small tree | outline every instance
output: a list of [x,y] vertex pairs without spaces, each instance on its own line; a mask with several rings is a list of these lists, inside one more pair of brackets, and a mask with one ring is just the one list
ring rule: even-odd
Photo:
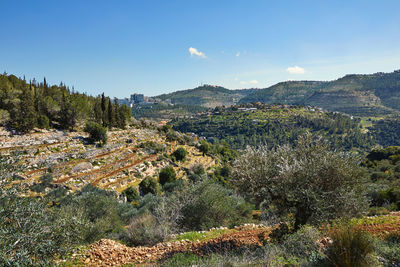
[[159,174],[159,183],[162,185],[173,182],[176,180],[176,173],[173,167],[172,166],[169,166],[162,168]]
[[154,178],[150,177],[147,177],[141,181],[139,185],[139,189],[142,196],[143,194],[143,196],[149,193],[154,194],[152,195],[157,195],[161,192],[159,184]]
[[210,149],[210,145],[207,141],[203,140],[199,142],[201,143],[200,144],[199,148],[200,152],[204,153],[203,154],[203,156],[204,156],[209,153]]
[[100,124],[93,122],[88,122],[85,127],[84,131],[88,133],[89,133],[89,139],[93,142],[101,142],[104,144],[106,143],[107,139],[107,132],[106,128],[101,126]]
[[287,215],[294,212],[296,229],[307,223],[315,223],[343,216],[355,216],[364,210],[367,206],[365,195],[363,178],[365,177],[364,169],[360,165],[359,159],[351,155],[337,152],[330,150],[328,145],[319,140],[314,140],[309,134],[299,138],[295,147],[283,146],[270,150],[266,147],[257,148],[249,148],[235,162],[231,181],[236,187],[239,192],[257,204],[264,202],[263,206],[273,208],[281,215]]
[[177,161],[183,161],[185,160],[187,155],[187,151],[184,148],[180,147],[174,151],[172,155],[174,156]]

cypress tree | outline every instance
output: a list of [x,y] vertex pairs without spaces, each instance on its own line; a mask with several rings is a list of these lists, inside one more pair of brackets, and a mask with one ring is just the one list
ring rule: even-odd
[[108,119],[108,127],[111,128],[114,126],[115,126],[115,121],[114,117],[115,119],[114,113],[113,106],[111,102],[110,98],[108,98],[108,107],[107,105],[108,113],[107,111]]
[[106,100],[104,94],[105,93],[102,93],[101,98],[101,103],[102,117],[102,121],[103,127],[106,127],[107,125],[106,107]]

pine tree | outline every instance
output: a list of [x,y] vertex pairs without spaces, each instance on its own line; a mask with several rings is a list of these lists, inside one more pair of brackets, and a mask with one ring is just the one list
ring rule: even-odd
[[23,88],[22,93],[20,97],[20,101],[19,110],[15,124],[15,128],[19,131],[23,133],[26,133],[30,131],[35,127],[36,123],[36,113],[34,107],[34,101],[33,96],[31,90],[31,88]]

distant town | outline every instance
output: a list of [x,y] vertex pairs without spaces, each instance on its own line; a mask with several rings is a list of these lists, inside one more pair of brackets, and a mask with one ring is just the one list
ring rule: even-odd
[[131,108],[135,105],[150,105],[161,101],[161,100],[154,98],[144,96],[144,94],[140,94],[136,93],[135,94],[131,94],[129,98],[118,99],[118,102],[120,105],[124,104]]

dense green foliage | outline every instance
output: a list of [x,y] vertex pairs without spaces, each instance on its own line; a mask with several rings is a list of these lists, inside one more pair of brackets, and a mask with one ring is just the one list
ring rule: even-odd
[[370,184],[368,195],[371,201],[371,207],[383,207],[389,211],[396,210],[400,210],[400,147],[389,147],[382,149],[374,149],[366,156],[366,160],[362,164],[367,167],[370,175]]
[[139,190],[142,196],[150,193],[154,195],[156,195],[160,193],[160,186],[159,184],[154,178],[150,177],[146,177],[140,182],[139,186]]
[[373,127],[369,127],[369,130],[374,138],[375,138],[376,142],[385,147],[388,146],[400,146],[400,117],[398,114],[397,116],[393,115],[379,120],[373,121],[372,126]]
[[132,107],[132,111],[133,117],[139,119],[144,118],[156,120],[168,120],[177,117],[182,117],[186,116],[200,112],[203,112],[207,110],[207,108],[195,105],[190,105],[178,104],[172,105],[160,102],[162,103],[156,103],[148,105],[136,105]]
[[168,166],[161,169],[161,170],[159,174],[159,182],[162,186],[163,185],[167,183],[171,183],[175,181],[176,179],[176,173],[173,167],[172,166]]
[[140,199],[140,195],[137,188],[135,188],[131,186],[128,186],[122,193],[122,195],[126,197],[127,202],[129,202],[131,203],[139,200]]
[[12,75],[4,74],[0,76],[0,124],[8,126],[24,133],[28,132],[35,127],[44,128],[53,127],[67,129],[73,129],[80,121],[91,120],[108,127],[113,127],[124,128],[131,115],[130,109],[124,105],[119,106],[117,102],[112,103],[108,97],[103,96],[94,97],[75,92],[62,83],[59,86],[55,85],[49,86],[44,78],[43,82],[39,83],[34,80],[29,83]]
[[94,122],[88,122],[85,126],[84,131],[88,133],[89,133],[89,140],[93,142],[100,142],[104,144],[106,143],[107,139],[107,129],[103,127],[99,124]]
[[362,133],[359,124],[359,120],[340,114],[320,112],[297,106],[291,106],[247,105],[241,107],[236,106],[229,108],[219,108],[214,110],[211,114],[173,120],[171,123],[174,129],[183,132],[192,132],[205,137],[212,142],[220,140],[226,141],[231,147],[237,149],[244,148],[248,145],[254,146],[263,145],[274,146],[287,143],[294,144],[298,137],[306,132],[310,132],[316,135],[322,136],[330,142],[333,148],[349,150],[353,148],[355,149],[368,150],[372,147],[373,143],[369,135]]
[[185,160],[188,153],[183,147],[179,147],[179,148],[175,150],[172,154],[173,157],[178,161],[183,161]]

